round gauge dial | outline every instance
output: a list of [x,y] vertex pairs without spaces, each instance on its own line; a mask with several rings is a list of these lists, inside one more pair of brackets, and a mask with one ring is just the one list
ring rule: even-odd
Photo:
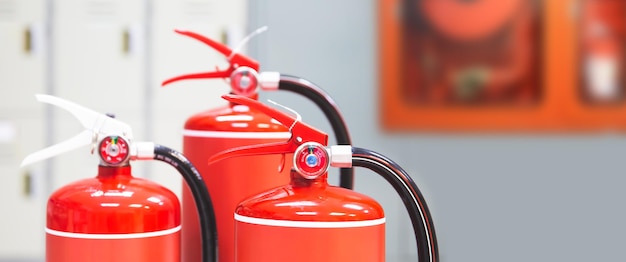
[[124,163],[129,157],[129,146],[127,141],[123,138],[119,136],[106,136],[100,143],[99,149],[99,153],[101,158],[106,164],[111,165],[119,165]]
[[300,146],[296,151],[294,155],[294,167],[299,174],[308,179],[313,179],[323,174],[328,170],[329,162],[329,157],[328,152],[325,147],[318,143],[308,142]]

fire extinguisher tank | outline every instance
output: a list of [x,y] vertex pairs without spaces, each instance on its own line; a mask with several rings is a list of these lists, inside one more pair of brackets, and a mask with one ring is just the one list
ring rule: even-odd
[[166,188],[144,179],[131,176],[131,167],[128,165],[120,167],[99,166],[97,177],[78,181],[63,187],[54,192],[49,199],[47,206],[46,251],[46,262],[62,261],[178,261],[180,257],[180,208],[177,196]]
[[276,188],[255,196],[241,203],[235,211],[236,229],[235,249],[243,252],[236,252],[235,262],[290,261],[385,261],[385,221],[383,209],[376,201],[369,197],[350,190],[329,185],[326,174],[312,180],[306,179],[292,170],[290,183],[286,186]]
[[112,117],[60,98],[48,95],[36,95],[37,100],[67,110],[80,122],[84,130],[71,138],[28,155],[22,162],[22,167],[72,150],[91,145],[91,154],[97,155],[100,160],[96,177],[75,182],[61,188],[54,192],[49,199],[47,209],[46,244],[46,262],[65,261],[156,261],[171,262],[180,260],[181,220],[180,204],[176,195],[166,188],[150,181],[132,176],[130,162],[145,160],[161,161],[175,168],[189,187],[201,221],[199,230],[201,234],[199,252],[203,262],[212,262],[217,261],[215,216],[209,191],[197,170],[184,155],[170,148],[151,142],[134,141],[132,129],[129,125]]
[[[231,159],[209,166],[208,159],[219,152],[235,147],[283,141],[291,135],[284,126],[257,110],[244,105],[232,104],[197,114],[188,119],[185,125],[183,144],[183,152],[198,169],[206,183],[212,197],[218,201],[213,202],[215,211],[218,230],[218,234],[219,250],[219,261],[233,261],[234,250],[232,244],[234,240],[233,235],[228,233],[234,231],[233,211],[240,202],[253,194],[288,183],[289,179],[288,171],[292,167],[289,161],[284,161],[283,156],[273,155],[250,156],[239,159]],[[183,206],[182,235],[183,261],[200,261],[199,244],[200,235],[199,223],[191,192],[185,184],[182,194]],[[276,172],[280,167],[287,171]],[[288,154],[285,159],[291,159]],[[251,177],[247,174],[256,174]]]
[[421,194],[408,174],[392,161],[380,154],[347,145],[328,146],[328,134],[299,121],[301,117],[287,114],[257,101],[241,96],[228,95],[222,97],[233,103],[245,104],[261,111],[290,128],[291,135],[289,139],[281,143],[247,146],[224,151],[211,158],[209,163],[218,163],[227,159],[245,156],[281,154],[292,153],[292,168],[289,184],[265,192],[243,201],[235,211],[235,262],[260,261],[366,261],[379,262],[385,260],[385,219],[383,210],[380,205],[371,198],[353,191],[328,185],[327,179],[329,167],[348,167],[354,164],[365,167],[384,177],[396,190],[401,197],[411,219],[416,239],[419,261],[438,262],[438,252],[436,238],[429,211]]
[[[285,126],[292,123],[284,125],[262,113],[245,105],[231,103],[229,106],[208,111],[192,116],[186,123],[184,133],[183,152],[199,170],[207,184],[212,196],[216,201],[214,205],[217,224],[217,233],[219,245],[219,262],[232,262],[234,258],[234,232],[233,211],[240,202],[251,195],[289,183],[289,176],[287,170],[291,170],[290,154],[248,156],[243,159],[223,161],[208,168],[208,159],[225,150],[245,146],[281,142],[290,138],[291,134]],[[161,85],[167,85],[181,80],[202,79],[226,79],[230,83],[231,89],[230,93],[257,100],[259,90],[285,90],[295,92],[309,98],[318,105],[331,121],[334,129],[339,132],[338,140],[345,144],[350,144],[349,134],[337,107],[330,97],[318,87],[303,79],[282,75],[277,72],[259,72],[259,63],[253,59],[239,53],[240,46],[233,49],[209,38],[193,32],[176,30],[179,34],[190,37],[207,45],[226,56],[229,66],[215,71],[187,74],[165,80]],[[183,188],[182,256],[184,262],[199,262],[199,238],[198,223],[188,189]],[[340,184],[344,187],[352,188],[352,169],[343,169]],[[253,36],[262,32],[267,28],[260,28],[241,41],[243,45]],[[244,176],[251,174],[255,176]]]

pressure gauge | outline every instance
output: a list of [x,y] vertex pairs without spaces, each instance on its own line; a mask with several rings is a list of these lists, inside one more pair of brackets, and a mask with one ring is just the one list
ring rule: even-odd
[[294,163],[293,165],[296,171],[304,177],[308,179],[314,179],[325,173],[328,169],[329,165],[329,154],[325,147],[319,143],[311,142],[307,142],[298,147],[294,154]]
[[119,136],[107,136],[100,142],[99,149],[100,159],[101,157],[102,161],[108,165],[114,166],[118,166],[124,164],[128,160],[130,155],[129,150],[129,145],[127,141],[123,138]]

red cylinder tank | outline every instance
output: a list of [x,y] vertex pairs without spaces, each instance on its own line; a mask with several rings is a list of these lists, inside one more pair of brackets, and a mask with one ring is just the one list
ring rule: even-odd
[[54,192],[48,200],[47,211],[46,242],[46,262],[63,261],[178,261],[180,257],[180,205],[177,196],[166,188],[144,179],[131,176],[131,167],[127,165],[120,167],[99,166],[97,177],[78,181],[65,186]]
[[241,262],[288,261],[323,261],[327,262],[338,261],[385,261],[385,219],[382,207],[374,199],[353,191],[329,185],[326,173],[314,179],[307,179],[292,170],[290,183],[255,196],[241,203],[237,208],[235,214],[235,261]]
[[[283,141],[290,137],[288,130],[282,125],[266,115],[248,106],[230,103],[229,105],[197,114],[188,119],[185,125],[183,145],[183,152],[198,170],[205,181],[213,199],[218,231],[219,255],[219,261],[224,262],[234,261],[233,235],[234,229],[233,212],[238,204],[247,197],[262,191],[289,183],[288,171],[292,167],[291,162],[283,159],[291,159],[291,155],[282,156],[278,155],[272,155],[250,156],[237,159],[230,159],[208,166],[208,159],[219,152],[232,148],[248,145],[261,144]],[[188,186],[184,185],[182,196],[183,209],[182,232],[182,261],[189,262],[197,262],[201,260],[201,240],[197,211],[194,205],[194,201]],[[283,172],[277,173],[278,168],[284,168]],[[252,176],[240,174],[256,174]],[[252,95],[255,99],[259,95]]]

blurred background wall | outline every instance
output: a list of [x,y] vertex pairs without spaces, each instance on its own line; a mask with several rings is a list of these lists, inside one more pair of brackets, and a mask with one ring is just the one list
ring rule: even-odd
[[[5,209],[0,217],[0,261],[43,261],[44,249],[45,201],[51,191],[73,180],[95,175],[96,159],[82,150],[59,156],[51,161],[19,169],[23,157],[49,144],[62,141],[79,132],[81,128],[70,115],[60,110],[49,110],[34,100],[34,93],[50,93],[103,112],[114,112],[118,118],[132,125],[138,140],[151,140],[180,150],[183,122],[191,114],[223,104],[218,97],[229,90],[224,81],[191,81],[160,88],[160,81],[177,74],[211,70],[216,65],[224,65],[226,60],[208,48],[173,33],[174,27],[193,30],[235,45],[242,35],[266,24],[270,30],[250,41],[246,53],[260,61],[262,70],[297,75],[312,81],[330,93],[343,111],[355,145],[375,150],[392,158],[411,174],[429,202],[437,233],[442,261],[558,261],[623,260],[626,229],[622,224],[626,217],[622,202],[626,197],[623,158],[626,153],[626,140],[623,134],[606,132],[581,135],[557,134],[444,134],[383,131],[379,119],[379,80],[377,2],[358,0],[333,1],[327,0],[216,1],[206,0],[169,1],[75,0],[0,0],[0,167],[4,175],[0,177],[0,196]],[[367,171],[357,170],[355,190],[374,197],[384,206],[387,216],[387,261],[415,261],[414,242],[408,217],[400,200],[384,180]],[[329,125],[312,103],[291,93],[262,93],[261,100],[270,98],[299,112],[305,121],[331,133]],[[153,179],[180,193],[180,180],[174,170],[161,164],[134,163],[135,174]],[[31,35],[31,48],[24,47],[25,35]],[[336,173],[332,173],[331,182],[336,182]]]

